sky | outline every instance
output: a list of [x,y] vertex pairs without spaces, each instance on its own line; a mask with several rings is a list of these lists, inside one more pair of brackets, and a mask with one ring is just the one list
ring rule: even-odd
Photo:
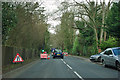
[[[43,6],[44,6],[46,11],[45,13],[51,15],[49,14],[53,14],[53,12],[55,12],[58,8],[59,5],[60,7],[60,3],[64,1],[66,1],[64,0],[0,0],[3,2],[41,2],[42,1],[43,3],[42,7]],[[60,22],[61,21],[52,19],[56,17],[57,16],[61,16],[59,15],[52,15],[54,16],[49,16],[48,19],[47,23],[51,25],[51,27],[47,30],[51,33],[55,33],[55,27],[54,29],[55,26],[60,24]],[[83,1],[81,2],[85,1],[84,2],[87,0],[76,0],[75,1],[80,2]],[[108,3],[109,0],[105,0],[105,3]],[[74,0],[66,0],[67,1],[71,2]],[[119,0],[112,0],[116,2],[117,1],[118,3]],[[97,0],[99,3],[100,0]],[[92,1],[93,1],[93,0],[89,0]],[[96,0],[94,0],[95,2]],[[100,1],[104,1],[102,0]],[[78,33],[78,32],[77,31],[77,33]]]
[[[46,13],[51,14],[57,10],[59,5],[60,5],[61,1],[64,1],[62,0],[43,0],[43,6],[45,6]],[[48,22],[46,23],[51,24],[51,28],[50,26],[49,31],[51,33],[55,33],[55,29],[52,27],[54,27],[60,23],[60,21],[53,20],[53,17],[55,16],[49,16],[48,18]]]
[[[65,0],[42,0],[43,2],[43,6],[45,6],[46,13],[49,14],[53,14],[53,12],[55,12],[58,8],[59,5],[61,5],[59,4]],[[46,23],[51,24],[51,27],[49,28],[49,32],[54,33],[55,33],[55,31],[53,27],[54,27],[59,24],[60,24],[60,21],[56,20],[53,20],[54,17],[58,15],[53,15],[55,16],[49,16],[48,18],[48,22]],[[85,1],[87,0],[76,0],[78,2]],[[105,0],[105,3],[108,3],[109,1],[110,0]],[[120,1],[118,0],[113,0],[116,1]],[[68,1],[72,1],[74,0],[70,0]],[[100,0],[98,0],[99,3]],[[91,0],[91,1],[92,1],[93,0]],[[102,1],[104,0],[101,0]]]

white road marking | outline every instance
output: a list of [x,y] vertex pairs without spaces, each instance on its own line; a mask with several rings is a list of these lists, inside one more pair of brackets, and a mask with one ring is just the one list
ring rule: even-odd
[[67,65],[65,61],[62,60],[64,59],[61,59],[65,65],[66,64],[68,67],[68,68],[72,69],[68,64]]
[[65,65],[66,63],[67,62],[63,61],[63,59],[60,59],[62,60]]
[[67,63],[66,65],[71,69],[72,69]]
[[61,59],[62,61],[64,60],[62,59]]
[[85,80],[75,71],[74,72],[81,80]]
[[[82,80],[85,80],[75,71],[73,71],[78,77],[79,78]],[[66,63],[63,59],[60,60],[62,60],[64,64],[66,64],[68,68],[72,69],[72,67],[71,67],[67,64]]]
[[67,63],[63,61],[64,65],[65,64]]

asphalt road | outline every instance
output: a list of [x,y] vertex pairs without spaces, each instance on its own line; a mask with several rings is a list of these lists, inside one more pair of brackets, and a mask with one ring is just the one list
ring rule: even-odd
[[105,79],[110,78],[107,80],[113,80],[113,78],[118,78],[120,77],[120,73],[115,69],[110,67],[109,68],[105,68],[101,65],[97,64],[94,63],[89,61],[88,59],[84,59],[76,57],[70,56],[65,56],[65,58],[63,59],[58,58],[56,59],[52,59],[52,56],[50,59],[44,60],[38,60],[24,67],[21,68],[21,69],[8,73],[10,74],[3,77],[6,78],[75,78],[83,80],[90,79],[90,78],[95,79]]

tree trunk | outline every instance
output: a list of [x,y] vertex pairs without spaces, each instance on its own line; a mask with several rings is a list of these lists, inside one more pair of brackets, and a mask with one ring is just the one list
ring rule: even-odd
[[106,37],[107,35],[106,31],[104,31],[104,41],[106,41]]
[[105,21],[104,22],[105,13],[104,15],[105,12],[104,7],[105,1],[103,1],[102,10],[103,10],[102,13],[102,25],[100,37],[100,45],[103,40],[103,29]]
[[[103,40],[103,29],[101,29],[100,40],[100,45]],[[103,26],[102,25],[102,27],[103,27]]]
[[98,50],[98,38],[97,29],[94,27],[95,36],[96,40],[97,48]]
[[[112,2],[110,1],[112,0],[109,0],[108,5],[105,11],[107,11],[105,13],[107,14],[104,14],[106,18],[106,15],[108,15],[110,6]],[[106,41],[107,33],[108,32],[104,31],[104,41]],[[105,27],[107,27],[106,25]]]

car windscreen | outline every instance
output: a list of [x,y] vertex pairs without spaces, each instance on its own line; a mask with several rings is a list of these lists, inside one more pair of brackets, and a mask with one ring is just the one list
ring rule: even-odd
[[120,48],[118,49],[113,49],[114,54],[116,55],[120,55]]
[[58,49],[55,49],[55,52],[57,52],[61,53],[62,51]]

